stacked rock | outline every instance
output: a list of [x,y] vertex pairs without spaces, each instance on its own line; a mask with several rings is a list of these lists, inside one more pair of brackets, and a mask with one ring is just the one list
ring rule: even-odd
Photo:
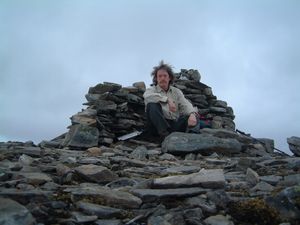
[[[62,146],[68,146],[74,148],[87,148],[102,145],[109,145],[113,143],[117,137],[124,135],[137,130],[143,130],[145,126],[145,108],[143,94],[146,88],[144,82],[140,82],[134,83],[132,87],[123,87],[119,84],[105,82],[91,87],[86,95],[87,103],[83,103],[88,107],[71,117],[72,124],[69,128],[69,131],[65,137]],[[212,120],[212,128],[224,128],[230,130],[235,130],[235,125],[233,121],[234,117],[232,108],[227,106],[226,101],[217,100],[217,97],[213,95],[212,89],[208,86],[200,82],[201,75],[197,70],[189,69],[191,70],[182,69],[180,72],[175,74],[175,81],[174,86],[182,90],[185,95],[198,109],[200,114],[206,118]]]
[[207,86],[207,85],[200,82],[201,77],[200,73],[196,70],[190,69],[191,70],[181,69],[181,72],[175,74],[176,80],[174,86],[182,90],[186,97],[192,102],[194,106],[197,106],[199,113],[207,118],[212,120],[212,125],[214,129],[223,128],[230,130],[235,130],[235,125],[233,121],[235,117],[232,108],[227,106],[227,102],[220,100],[219,101],[215,95],[214,97],[211,87]]
[[118,84],[105,82],[102,84],[98,84],[95,86],[90,88],[86,95],[87,103],[83,104],[88,106],[87,108],[71,117],[72,124],[62,146],[68,146],[82,148],[87,148],[104,144],[108,145],[112,143],[117,136],[123,135],[134,130],[140,130],[144,128],[145,121],[144,112],[144,102],[142,96],[145,90],[145,84],[141,82],[134,83],[132,87],[123,87]]

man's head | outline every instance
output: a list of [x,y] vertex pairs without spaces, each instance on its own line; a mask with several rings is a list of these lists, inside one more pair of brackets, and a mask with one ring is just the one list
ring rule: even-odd
[[168,90],[170,84],[173,82],[174,78],[174,73],[172,69],[172,66],[168,64],[166,64],[162,61],[160,61],[159,65],[154,67],[153,68],[153,72],[152,70],[151,76],[153,76],[153,84],[156,85],[158,84],[161,88],[165,90],[165,91]]

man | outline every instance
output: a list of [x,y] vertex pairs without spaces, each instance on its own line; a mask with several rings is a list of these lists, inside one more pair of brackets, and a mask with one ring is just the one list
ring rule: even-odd
[[185,132],[188,127],[192,127],[197,125],[197,119],[195,114],[197,110],[184,96],[181,90],[171,85],[174,79],[174,74],[171,66],[161,61],[159,65],[153,68],[151,75],[153,76],[153,86],[147,89],[143,95],[146,108],[147,124],[147,128],[149,132],[153,135],[158,135],[163,138],[167,136],[171,132],[177,131],[181,132]]

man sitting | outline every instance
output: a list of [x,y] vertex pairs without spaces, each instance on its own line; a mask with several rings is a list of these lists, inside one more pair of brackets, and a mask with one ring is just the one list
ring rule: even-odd
[[171,85],[173,84],[174,78],[174,74],[171,66],[161,61],[158,66],[154,66],[151,76],[153,76],[153,86],[147,89],[143,95],[146,108],[147,124],[147,129],[150,134],[154,135],[158,135],[162,138],[166,137],[170,132],[178,131],[179,132],[185,132],[188,127],[192,127],[196,126],[198,121],[196,116],[197,112],[197,108],[194,108],[190,101],[185,98],[181,90]]

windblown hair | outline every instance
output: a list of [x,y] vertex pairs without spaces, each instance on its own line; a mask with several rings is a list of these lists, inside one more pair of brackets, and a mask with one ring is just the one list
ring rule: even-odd
[[158,70],[162,69],[165,70],[166,70],[170,77],[170,80],[169,85],[173,83],[174,79],[174,73],[171,65],[169,64],[164,63],[164,61],[162,60],[160,61],[158,66],[153,67],[153,71],[151,72],[151,76],[153,76],[152,82],[153,80],[153,85],[157,85],[157,74]]

